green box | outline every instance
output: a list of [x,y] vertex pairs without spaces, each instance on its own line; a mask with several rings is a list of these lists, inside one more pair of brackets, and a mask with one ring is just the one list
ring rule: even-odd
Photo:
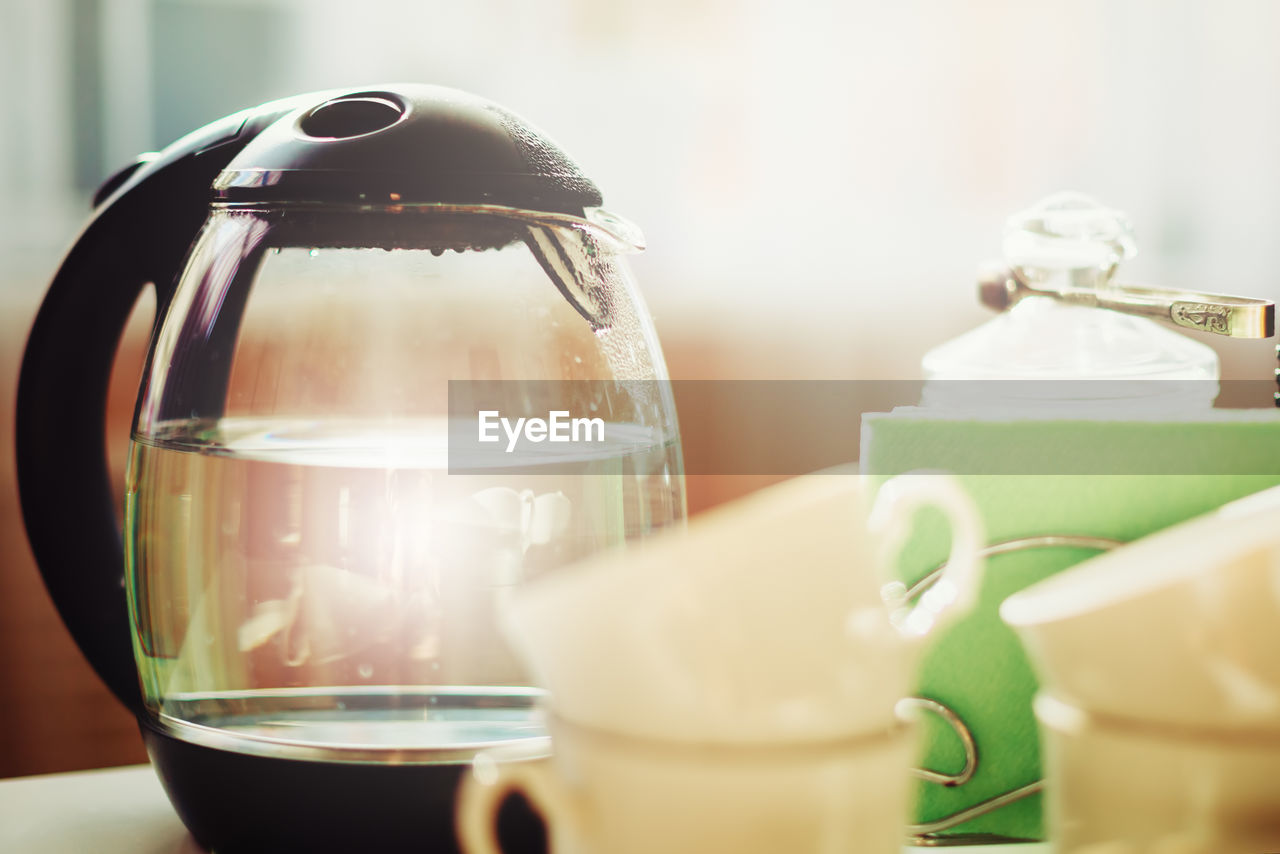
[[[1049,535],[1071,535],[1129,542],[1280,482],[1280,413],[1274,410],[1210,410],[1192,420],[988,419],[910,408],[863,416],[861,470],[878,481],[914,470],[943,470],[956,474],[980,508],[989,544]],[[973,734],[979,765],[968,782],[952,787],[920,781],[914,821],[918,824],[939,823],[1041,779],[1038,738],[1030,703],[1037,684],[1015,636],[998,618],[999,603],[1012,593],[1097,553],[1096,549],[1058,546],[1021,549],[989,557],[979,604],[972,613],[933,637],[918,678],[918,694],[942,703],[955,712]],[[1043,839],[1045,834],[1038,795],[1030,795],[936,832],[940,835],[988,834],[1015,839]],[[897,570],[908,587],[939,566],[948,551],[948,536],[941,515],[922,514]],[[924,767],[951,772],[964,766],[965,754],[954,731],[937,715],[924,716]]]

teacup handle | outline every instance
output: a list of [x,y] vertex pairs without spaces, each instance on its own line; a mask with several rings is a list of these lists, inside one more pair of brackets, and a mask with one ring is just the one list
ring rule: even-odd
[[496,831],[499,808],[508,796],[519,793],[527,798],[546,823],[549,840],[553,839],[562,823],[577,829],[578,810],[571,795],[556,775],[549,758],[504,761],[501,749],[478,755],[463,780],[458,797],[456,823],[462,850],[466,854],[503,854]]
[[894,624],[905,634],[923,636],[940,623],[955,619],[970,610],[976,602],[981,580],[982,563],[980,553],[984,539],[983,527],[976,505],[953,476],[937,473],[914,473],[891,478],[881,486],[868,517],[868,528],[882,539],[878,565],[885,578],[884,594],[886,599],[895,599],[894,593],[904,594],[906,587],[890,577],[891,568],[910,531],[912,520],[918,510],[931,506],[941,510],[947,518],[951,529],[951,548],[945,567],[937,582],[922,594],[914,607],[905,601],[894,615]]

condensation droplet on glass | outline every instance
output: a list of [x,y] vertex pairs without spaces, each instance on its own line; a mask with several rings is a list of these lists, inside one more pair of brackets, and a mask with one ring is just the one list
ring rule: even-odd
[[373,669],[371,665],[367,663],[360,664],[357,669],[358,675],[362,678],[366,679],[371,677],[373,673]]

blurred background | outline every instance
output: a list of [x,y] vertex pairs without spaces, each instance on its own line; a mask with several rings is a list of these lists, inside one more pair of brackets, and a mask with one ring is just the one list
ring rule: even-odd
[[[13,477],[12,404],[22,344],[44,287],[87,214],[91,192],[116,168],[217,117],[273,98],[310,90],[404,80],[456,85],[501,103],[546,129],[603,188],[607,205],[643,226],[651,248],[633,262],[676,379],[916,379],[925,350],[986,320],[974,297],[974,268],[999,253],[1002,219],[1051,191],[1078,189],[1131,213],[1142,250],[1125,274],[1130,281],[1280,299],[1280,239],[1280,4],[1267,0],[1077,0],[952,0],[741,2],[726,0],[467,0],[0,0],[0,457],[0,777],[145,760],[132,722],[97,683],[57,620],[25,546]],[[145,305],[122,347],[111,405],[109,439],[120,467],[147,325]],[[1270,343],[1216,341],[1226,378],[1267,378],[1276,364]],[[692,478],[689,504],[694,511],[760,485],[767,477]],[[731,436],[734,426],[681,401],[686,447]]]

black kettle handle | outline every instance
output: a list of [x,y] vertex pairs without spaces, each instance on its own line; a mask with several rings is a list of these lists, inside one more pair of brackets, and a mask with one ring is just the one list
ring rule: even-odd
[[143,706],[134,658],[126,596],[122,539],[115,519],[104,435],[107,388],[116,347],[139,294],[151,282],[156,289],[156,329],[164,316],[183,261],[208,212],[213,180],[224,165],[264,128],[292,109],[302,98],[280,101],[227,117],[181,139],[128,174],[98,209],[66,256],[52,282],[28,338],[17,390],[15,443],[20,501],[29,543],[54,604],[83,654],[113,693],[135,713]]

